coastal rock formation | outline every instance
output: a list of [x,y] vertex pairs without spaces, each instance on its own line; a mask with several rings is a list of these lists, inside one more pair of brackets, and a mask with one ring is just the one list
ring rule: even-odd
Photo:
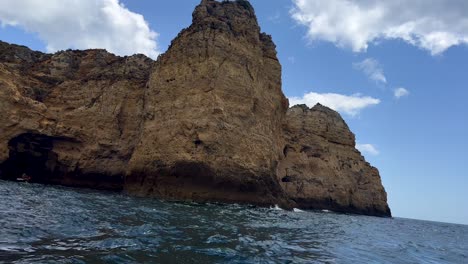
[[102,50],[72,51],[61,52],[51,55],[32,51],[27,48],[0,42],[0,168],[2,177],[14,179],[25,173],[32,176],[34,180],[39,182],[109,189],[122,189],[127,164],[137,143],[144,120],[143,116],[145,87],[153,62],[143,55],[121,58]]
[[362,214],[383,216],[391,214],[387,202],[386,193],[382,185],[378,170],[365,161],[361,154],[355,147],[355,137],[338,113],[319,104],[312,108],[302,105],[292,107],[288,111],[284,128],[284,135],[286,142],[284,149],[284,158],[278,166],[278,180],[289,198],[293,200],[302,208],[324,209],[342,212],[350,212]]
[[281,128],[283,117],[288,107],[288,103],[281,90],[281,69],[271,37],[261,33],[253,8],[247,1],[231,2],[203,1],[193,12],[193,24],[178,35],[167,52],[158,59],[149,80],[145,113],[147,117],[142,133],[140,143],[136,148],[130,163],[130,172],[127,178],[127,190],[132,193],[169,198],[185,198],[198,200],[211,199],[236,202],[254,201],[261,204],[282,203],[281,190],[276,180],[275,170],[282,151]]
[[34,182],[125,191],[129,194],[179,200],[252,203],[265,206],[276,204],[289,208],[323,209],[383,216],[390,216],[384,190],[377,170],[369,165],[355,148],[354,136],[337,113],[320,105],[311,109],[299,105],[288,110],[288,102],[281,90],[281,69],[271,37],[261,32],[252,6],[245,0],[219,2],[212,0],[204,0],[194,11],[192,25],[182,31],[172,43],[167,52],[154,61],[142,55],[118,57],[103,50],[63,51],[52,55],[32,51],[27,48],[0,42],[0,178],[13,180],[26,173]]

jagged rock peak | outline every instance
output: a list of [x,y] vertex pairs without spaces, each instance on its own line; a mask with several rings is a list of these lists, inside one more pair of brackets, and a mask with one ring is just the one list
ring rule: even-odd
[[311,108],[310,108],[305,104],[301,104],[295,105],[291,107],[292,109],[295,108],[300,109],[304,112],[309,111],[318,111],[336,115],[339,116],[341,115],[336,111],[330,108],[319,103],[316,104],[316,105]]
[[146,83],[150,70],[153,65],[154,61],[142,54],[138,54],[131,56],[120,57],[108,52],[104,49],[70,50],[60,51],[50,54],[34,51],[24,46],[12,44],[0,41],[0,67],[3,63],[3,73],[8,75],[0,76],[0,81],[10,79],[12,74],[20,73],[22,78],[16,78],[14,82],[18,82],[17,89],[20,94],[25,97],[41,103],[47,103],[49,95],[54,95],[53,91],[62,89],[60,85],[79,80],[85,83],[90,81],[107,80],[111,80],[115,81],[119,80],[134,81],[141,83]]
[[[331,142],[347,145],[354,147],[355,145],[355,136],[351,131],[345,121],[338,112],[319,103],[311,108],[304,104],[292,106],[288,111],[288,116],[295,117],[292,119],[302,120],[301,123],[295,125],[300,125],[305,127],[305,130],[311,131],[326,138]],[[292,123],[289,124],[291,127]]]
[[244,0],[230,1],[224,1],[220,2],[212,0],[203,0],[199,6],[198,5],[193,13],[193,23],[192,27],[198,28],[200,30],[206,29],[208,28],[231,32],[236,35],[256,35],[257,39],[260,30],[254,10],[250,3]]
[[303,111],[304,112],[310,110],[310,108],[305,104],[297,104],[299,105],[295,105],[290,108],[293,109],[299,109]]
[[[251,48],[260,47],[264,57],[278,62],[276,47],[271,36],[261,31],[254,9],[250,2],[245,0],[227,1],[203,0],[195,9],[192,15],[193,20],[191,25],[180,32],[176,38],[172,41],[168,51],[174,48],[174,46],[180,46],[193,45],[193,43],[187,44],[182,40],[193,38],[195,34],[199,38],[209,42],[221,36],[227,36],[229,41],[223,45],[231,46],[233,41],[243,43],[242,45],[247,45]],[[164,61],[168,56],[166,52],[158,62]],[[208,49],[210,52],[214,49]]]
[[330,108],[319,103],[317,103],[314,107],[310,108],[305,104],[303,104],[295,105],[291,107],[291,110],[294,111],[294,109],[298,109],[303,110],[301,111],[305,113],[308,112],[312,112],[316,111],[317,112],[321,112],[335,119],[340,120],[347,126],[345,121],[344,120],[338,112]]
[[116,60],[143,60],[151,64],[153,60],[145,55],[143,54],[137,54],[126,56],[121,56],[114,54],[110,52],[105,49],[86,49],[82,50],[78,49],[74,49],[60,50],[54,53],[44,53],[40,51],[31,50],[31,49],[25,46],[15,44],[11,44],[0,40],[0,62],[8,62],[12,63],[14,62],[31,63],[41,61],[43,61],[52,57],[64,57],[83,58],[90,55],[93,56],[97,56],[97,59],[108,58],[112,58]]
[[248,11],[249,11],[251,15],[255,15],[253,6],[252,6],[248,0],[225,0],[221,1],[211,0],[202,0],[199,6],[207,6],[217,8],[215,7],[221,6],[232,5],[243,8]]
[[317,111],[326,113],[342,120],[342,118],[340,114],[336,111],[330,108],[319,103],[317,103],[317,104],[309,110],[313,111]]
[[28,48],[24,46],[6,43],[7,42],[0,41],[0,61],[5,62],[16,62],[18,61],[30,63],[39,60],[44,57],[45,54],[38,52],[33,51]]

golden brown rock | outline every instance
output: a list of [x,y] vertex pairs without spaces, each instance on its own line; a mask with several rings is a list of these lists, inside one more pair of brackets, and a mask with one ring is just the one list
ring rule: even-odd
[[65,51],[50,55],[32,51],[23,47],[0,42],[0,178],[13,180],[25,173],[36,182],[125,191],[129,194],[179,200],[233,202],[333,210],[378,215],[390,214],[377,170],[369,165],[355,148],[354,136],[337,113],[321,106],[310,109],[304,106],[288,108],[288,102],[281,90],[281,69],[271,37],[261,32],[252,6],[245,0],[220,2],[205,0],[194,11],[192,25],[180,33],[166,53],[155,62],[142,55],[118,57],[101,50]]
[[32,175],[34,180],[40,182],[111,189],[121,189],[128,161],[138,140],[143,120],[144,96],[147,79],[153,62],[144,56],[140,55],[122,58],[110,54],[103,50],[67,51],[49,55],[31,51],[26,48],[1,42],[0,47],[0,158],[3,162],[0,166],[2,177],[14,179],[24,173]]
[[378,170],[367,163],[355,147],[355,137],[338,113],[319,104],[310,109],[304,105],[295,106],[289,109],[284,127],[284,132],[287,143],[284,149],[284,158],[278,166],[278,179],[287,195],[292,199],[302,208],[324,209],[342,212],[348,212],[389,217],[390,213],[387,203],[386,193],[382,185]]
[[215,200],[235,202],[253,202],[261,204],[281,203],[285,201],[275,175],[276,166],[282,150],[281,133],[282,119],[287,109],[287,101],[281,90],[281,67],[276,56],[275,46],[269,36],[261,33],[253,9],[247,1],[227,2],[205,1],[193,12],[193,24],[178,35],[167,52],[159,58],[151,75],[147,92],[146,116],[149,117],[144,126],[140,143],[134,152],[130,165],[127,190],[132,193],[169,198],[185,198],[193,200]]

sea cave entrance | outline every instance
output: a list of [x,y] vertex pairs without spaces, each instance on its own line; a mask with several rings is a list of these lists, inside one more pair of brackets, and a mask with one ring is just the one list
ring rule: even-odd
[[122,191],[124,182],[124,176],[110,174],[100,171],[84,171],[76,165],[67,165],[60,161],[57,152],[57,147],[61,149],[65,148],[67,153],[79,153],[81,147],[81,143],[71,138],[63,137],[52,137],[40,134],[26,133],[18,136],[10,140],[8,145],[9,149],[9,158],[4,162],[0,164],[0,179],[15,181],[23,181],[26,177],[28,182],[88,188],[115,191]]
[[57,154],[53,152],[54,141],[59,139],[39,134],[26,133],[13,138],[9,143],[9,158],[0,165],[0,178],[7,180],[15,180],[27,176],[31,178],[30,182],[46,183],[50,181],[52,176],[57,170]]

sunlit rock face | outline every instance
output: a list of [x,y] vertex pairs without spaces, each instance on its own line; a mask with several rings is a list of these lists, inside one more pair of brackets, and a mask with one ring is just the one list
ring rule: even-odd
[[377,170],[369,165],[355,148],[354,136],[338,113],[319,105],[311,109],[301,105],[288,110],[288,102],[281,90],[281,69],[271,37],[261,32],[252,6],[246,1],[221,2],[205,0],[194,11],[192,25],[177,36],[166,53],[154,61],[142,55],[119,57],[102,50],[65,51],[50,55],[32,51],[27,48],[0,42],[0,178],[13,180],[25,174],[34,182],[123,191],[129,194],[179,200],[250,203],[264,206],[278,204],[287,208],[323,209],[383,216],[390,215],[384,190]]
[[145,113],[148,118],[145,123],[141,138],[130,163],[131,172],[128,179],[132,184],[128,191],[171,198],[186,197],[192,199],[212,199],[240,202],[254,199],[259,203],[271,204],[285,202],[280,187],[276,180],[275,171],[282,148],[281,125],[288,103],[281,90],[281,69],[271,37],[260,32],[254,10],[247,1],[229,2],[205,1],[194,10],[192,25],[180,33],[166,53],[160,57],[151,74],[148,86]]
[[29,174],[34,181],[67,185],[109,189],[122,189],[128,162],[138,141],[143,121],[143,109],[145,89],[150,70],[154,62],[141,54],[130,57],[117,57],[103,50],[67,51],[51,54],[44,54],[32,51],[27,48],[0,42],[0,163],[1,177],[15,178],[23,173]]
[[293,200],[302,208],[325,209],[337,211],[382,216],[390,216],[390,210],[387,204],[387,195],[382,185],[378,170],[369,164],[355,147],[355,137],[338,113],[319,104],[312,108],[302,105],[292,107],[288,111],[284,127],[284,135],[286,142],[283,153],[285,158],[280,161],[277,176],[280,183],[287,196]]

